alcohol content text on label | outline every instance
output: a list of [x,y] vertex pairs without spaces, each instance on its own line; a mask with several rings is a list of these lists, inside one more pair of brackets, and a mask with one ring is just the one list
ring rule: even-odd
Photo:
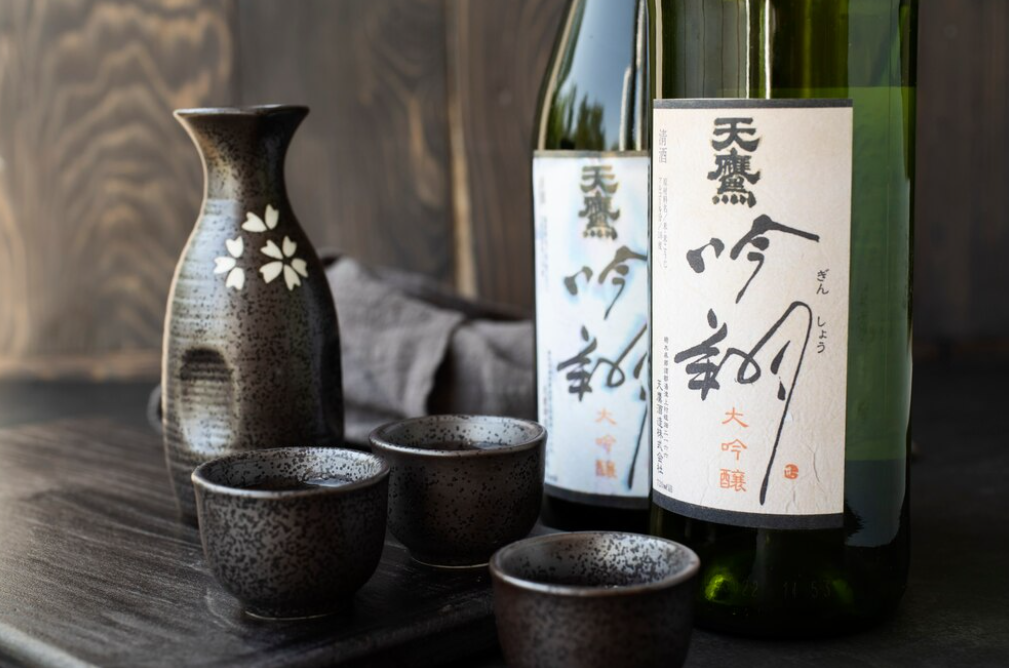
[[653,267],[652,296],[654,375],[653,481],[655,502],[669,510],[700,519],[745,526],[773,528],[823,528],[839,526],[843,512],[852,150],[852,108],[844,100],[665,100],[655,102],[653,134]]
[[546,483],[551,494],[571,500],[621,507],[647,507],[649,490],[649,420],[647,254],[648,157],[644,153],[537,151],[533,165],[536,260],[537,349],[539,418],[548,431]]

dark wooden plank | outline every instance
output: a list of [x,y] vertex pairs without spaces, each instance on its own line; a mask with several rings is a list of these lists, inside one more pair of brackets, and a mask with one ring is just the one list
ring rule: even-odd
[[1004,38],[1009,31],[1009,6],[1002,0],[934,0],[921,3],[919,65],[918,170],[916,224],[915,334],[918,339],[948,339],[1009,338],[1009,302],[1002,293],[1009,284],[1009,264],[1004,257],[1009,244],[1009,176],[1009,130],[1005,121],[1009,110],[1009,49]]
[[528,308],[533,301],[531,178],[531,150],[533,118],[541,82],[566,0],[510,0],[504,3],[485,0],[448,0],[452,18],[451,37],[455,42],[453,93],[459,107],[457,142],[466,162],[465,197],[468,219],[456,222],[469,227],[477,291],[480,296]]
[[[117,419],[28,424],[0,431],[0,665],[101,666],[190,665],[321,665],[343,656],[342,651],[370,651],[374,642],[349,638],[358,631],[325,623],[271,624],[244,619],[204,569],[195,532],[176,523],[158,440],[143,432],[119,426],[124,412],[139,412],[142,403],[131,386],[94,391],[86,386],[12,386],[0,394],[0,406],[23,406],[33,421],[98,409]],[[915,437],[922,453],[913,463],[912,568],[908,592],[897,617],[877,628],[852,636],[809,643],[762,642],[696,631],[687,668],[704,668],[740,663],[753,667],[850,666],[902,667],[1003,666],[1009,653],[1009,615],[1001,593],[1009,589],[1009,533],[1003,530],[1009,467],[1000,414],[979,397],[999,397],[1008,359],[992,362],[987,356],[949,368],[928,363],[915,370]],[[415,615],[400,645],[382,659],[364,658],[363,665],[434,665],[454,659],[459,668],[504,666],[500,658],[477,649],[493,645],[485,581],[481,595],[450,573],[439,580],[409,564],[401,547],[388,545],[381,570],[359,595],[358,623],[370,631]],[[459,624],[449,637],[438,633],[444,620]]]
[[444,10],[442,0],[304,0],[293,4],[271,0],[249,0],[238,3],[241,99],[245,103],[300,102],[313,109],[294,140],[288,162],[288,185],[296,212],[317,247],[332,246],[369,262],[391,265],[451,281],[453,274],[453,244],[449,188],[448,137],[446,114]]
[[5,658],[31,665],[172,666],[300,666],[355,662],[365,665],[427,665],[460,657],[495,644],[487,571],[439,572],[413,564],[397,543],[389,541],[377,573],[357,595],[353,619],[345,621],[260,622],[243,615],[234,599],[219,587],[204,565],[197,531],[177,522],[159,439],[106,420],[80,420],[18,426],[0,432],[0,665]]
[[114,382],[96,383],[88,381],[68,381],[62,378],[59,382],[43,381],[0,381],[0,428],[23,424],[51,422],[58,419],[93,417],[101,417],[145,432],[151,429],[147,416],[148,404],[155,384],[151,382]]
[[0,367],[38,368],[55,358],[149,353],[140,364],[112,362],[112,370],[152,372],[160,342],[168,287],[176,260],[195,220],[202,189],[199,163],[190,141],[169,113],[176,107],[221,103],[231,97],[232,63],[231,0],[124,1],[5,0],[0,11],[0,202]]

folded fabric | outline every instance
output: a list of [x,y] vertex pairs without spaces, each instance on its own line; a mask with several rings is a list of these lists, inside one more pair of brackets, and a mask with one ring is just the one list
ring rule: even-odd
[[370,431],[386,421],[434,413],[460,413],[506,415],[531,418],[535,416],[532,323],[493,306],[461,298],[424,277],[385,270],[372,270],[345,256],[332,263],[326,271],[336,304],[341,331],[347,440],[357,443],[365,442]]

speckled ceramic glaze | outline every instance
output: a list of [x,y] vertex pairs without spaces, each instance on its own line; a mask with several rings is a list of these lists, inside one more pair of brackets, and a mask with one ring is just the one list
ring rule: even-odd
[[686,547],[665,539],[635,534],[610,532],[588,532],[540,536],[514,543],[496,553],[490,563],[494,592],[494,608],[502,650],[510,668],[642,668],[649,667],[676,668],[684,663],[690,639],[695,577],[700,567],[697,555]]
[[[379,562],[385,538],[389,468],[380,458],[368,453],[335,448],[283,448],[229,456],[203,464],[193,472],[201,538],[209,567],[225,589],[241,600],[247,612],[259,617],[280,618],[306,617],[348,610],[354,593],[372,576]],[[290,491],[265,491],[246,488],[268,481],[341,478],[348,481],[340,486]]]
[[[370,436],[371,448],[390,464],[389,529],[405,545],[414,559],[433,566],[464,567],[484,565],[495,550],[528,534],[539,514],[543,486],[545,430],[535,422],[511,418],[449,415],[417,418],[392,423],[376,429]],[[461,449],[459,444],[483,444],[479,449]]]
[[231,109],[187,109],[174,112],[198,147],[205,170],[206,193],[197,223],[176,269],[167,310],[162,384],[165,447],[171,478],[184,521],[196,522],[191,475],[196,465],[235,451],[308,444],[325,447],[342,444],[343,423],[339,336],[333,300],[323,268],[288,202],[283,175],[284,158],[293,133],[308,112],[306,107],[274,106]]

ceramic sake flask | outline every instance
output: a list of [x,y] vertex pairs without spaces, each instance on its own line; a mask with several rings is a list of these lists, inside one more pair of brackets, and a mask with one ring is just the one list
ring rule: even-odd
[[196,524],[195,497],[190,477],[196,465],[237,451],[294,446],[332,447],[343,445],[343,421],[340,346],[336,312],[322,264],[294,215],[285,188],[284,159],[294,132],[309,111],[305,106],[262,106],[242,108],[187,109],[174,112],[197,146],[204,167],[205,194],[198,220],[177,266],[168,301],[162,373],[164,437],[168,467],[183,521]]

